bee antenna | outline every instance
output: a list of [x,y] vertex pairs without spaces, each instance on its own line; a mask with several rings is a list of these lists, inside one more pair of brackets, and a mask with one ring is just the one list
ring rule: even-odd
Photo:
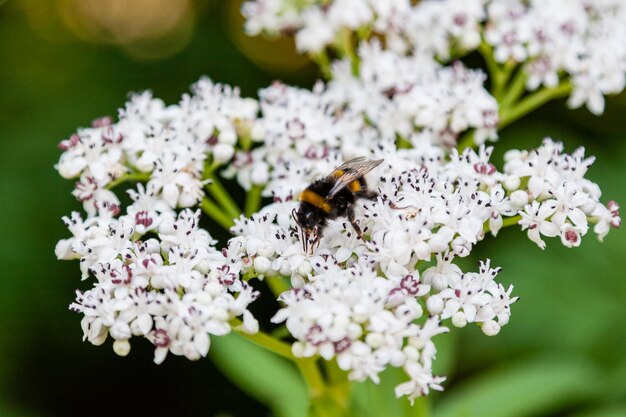
[[308,248],[307,247],[308,239],[306,238],[304,230],[299,221],[296,214],[296,209],[295,207],[292,211],[292,216],[297,226],[298,226],[300,238],[302,246],[304,252],[307,252]]

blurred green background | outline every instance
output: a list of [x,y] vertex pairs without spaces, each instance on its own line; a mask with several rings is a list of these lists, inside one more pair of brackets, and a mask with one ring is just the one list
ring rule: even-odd
[[[53,250],[56,242],[68,235],[60,219],[80,206],[70,195],[73,184],[58,177],[53,167],[59,156],[57,143],[98,116],[116,114],[128,92],[149,89],[168,103],[176,102],[201,75],[209,75],[212,80],[241,86],[243,95],[255,96],[257,90],[275,79],[310,87],[318,75],[307,60],[294,54],[291,42],[245,38],[236,1],[148,0],[39,0],[0,1],[0,219],[0,417],[37,416],[267,416],[266,407],[238,390],[207,360],[192,362],[170,355],[162,366],[153,365],[150,343],[137,340],[129,357],[118,358],[107,343],[102,348],[81,342],[80,317],[67,309],[80,282],[77,263],[56,261]],[[513,283],[521,300],[513,306],[512,320],[499,336],[488,339],[475,326],[455,331],[442,343],[438,368],[448,376],[445,393],[432,396],[436,416],[601,416],[626,416],[626,276],[622,263],[626,258],[626,237],[622,231],[612,231],[601,245],[590,233],[578,249],[565,249],[553,239],[544,253],[517,230],[503,230],[496,240],[487,237],[468,266],[487,256],[504,269],[500,276],[505,283]],[[597,119],[584,110],[568,111],[562,102],[553,103],[505,130],[494,160],[500,163],[503,150],[512,147],[535,148],[546,135],[565,141],[568,152],[583,144],[597,159],[588,176],[601,185],[605,201],[626,202],[626,120],[626,95],[609,98],[605,115]],[[254,357],[242,357],[243,362],[254,366]]]

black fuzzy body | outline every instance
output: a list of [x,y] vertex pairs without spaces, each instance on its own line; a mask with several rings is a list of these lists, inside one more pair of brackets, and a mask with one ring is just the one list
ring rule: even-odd
[[364,157],[358,157],[345,162],[327,176],[312,183],[300,194],[300,204],[297,210],[293,210],[292,215],[300,231],[300,239],[302,243],[304,252],[312,254],[314,249],[320,242],[329,220],[346,217],[352,226],[358,238],[362,239],[363,234],[355,218],[354,207],[356,201],[360,198],[373,200],[377,197],[377,193],[368,191],[364,176],[383,162],[383,159],[375,160],[368,160]]
[[[375,199],[378,194],[368,191],[365,179],[360,177],[358,180],[360,186],[360,190],[355,192],[347,187],[342,189],[332,198],[328,199],[329,192],[335,184],[336,179],[332,177],[325,177],[314,182],[307,187],[306,190],[312,192],[325,199],[331,208],[329,213],[320,208],[303,201],[300,204],[297,215],[302,226],[306,228],[314,228],[323,229],[327,224],[328,220],[333,220],[340,217],[348,217],[352,223],[354,215],[353,211],[356,200],[360,198]],[[305,213],[313,213],[308,215]]]

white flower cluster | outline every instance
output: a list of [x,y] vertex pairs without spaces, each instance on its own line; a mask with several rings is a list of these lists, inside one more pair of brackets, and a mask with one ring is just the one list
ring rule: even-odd
[[226,176],[235,176],[245,190],[254,185],[266,185],[265,196],[271,195],[282,201],[289,200],[308,185],[310,179],[327,174],[345,158],[361,156],[364,149],[374,149],[387,142],[395,150],[395,141],[404,146],[420,147],[434,155],[443,156],[444,150],[455,145],[460,134],[474,128],[474,139],[481,144],[487,139],[495,139],[498,120],[496,100],[483,88],[484,78],[482,72],[469,70],[459,63],[443,68],[428,57],[402,57],[382,49],[376,44],[366,44],[361,47],[362,64],[360,78],[351,76],[348,61],[338,61],[334,67],[334,80],[327,84],[317,83],[312,91],[293,87],[278,83],[260,91],[260,105],[262,116],[256,121],[255,129],[264,134],[263,146],[237,152],[232,163],[225,172]]
[[253,333],[258,331],[258,323],[246,308],[259,294],[240,278],[241,260],[239,255],[215,250],[214,241],[206,230],[199,228],[199,213],[186,209],[177,215],[170,211],[154,217],[145,211],[134,212],[129,207],[129,212],[118,218],[103,216],[84,219],[76,212],[63,219],[73,236],[57,243],[56,254],[61,259],[79,259],[84,280],[93,275],[95,281],[89,290],[77,292],[76,300],[69,308],[84,315],[81,324],[85,338],[95,345],[103,344],[109,334],[114,340],[113,348],[118,355],[125,356],[130,350],[129,338],[142,335],[155,345],[155,363],[161,363],[169,352],[194,360],[207,355],[210,343],[209,334],[222,335],[231,332],[231,319],[243,315],[243,330]]
[[[488,335],[495,335],[509,321],[513,290],[493,281],[499,270],[483,262],[478,273],[463,272],[453,263],[456,257],[466,257],[489,230],[495,236],[504,224],[519,223],[531,239],[544,248],[542,237],[560,236],[564,246],[577,246],[592,222],[600,239],[621,222],[617,203],[601,204],[599,187],[583,176],[594,159],[584,157],[582,149],[566,155],[561,144],[547,139],[536,151],[508,151],[502,172],[490,160],[492,148],[481,145],[478,151],[451,149],[459,133],[472,127],[486,136],[494,134],[495,103],[482,87],[482,75],[456,65],[444,69],[422,55],[399,57],[373,43],[361,46],[361,79],[352,77],[346,61],[334,65],[335,80],[308,91],[276,83],[260,92],[260,102],[239,98],[236,90],[203,80],[178,105],[168,106],[146,94],[132,96],[116,123],[103,118],[62,143],[64,152],[57,168],[63,176],[80,178],[73,193],[85,205],[86,219],[75,213],[64,219],[73,237],[58,242],[56,253],[60,259],[79,259],[83,279],[93,279],[93,287],[78,294],[71,308],[83,314],[82,325],[86,340],[99,345],[110,335],[118,355],[128,354],[131,336],[143,336],[155,344],[155,362],[162,362],[168,352],[194,359],[207,355],[211,335],[224,335],[237,326],[247,333],[258,332],[258,323],[247,308],[259,294],[246,282],[249,277],[272,279],[289,276],[293,288],[279,295],[283,306],[272,319],[276,323],[285,323],[293,338],[292,354],[302,357],[319,356],[336,362],[354,380],[373,379],[388,366],[401,367],[409,378],[395,391],[412,399],[441,387],[442,378],[431,374],[436,348],[432,338],[449,330],[440,323],[445,320],[458,328],[474,322]],[[328,174],[343,161],[356,156],[385,160],[367,179],[369,188],[379,194],[378,200],[357,203],[355,216],[366,238],[359,238],[346,218],[330,221],[314,254],[305,252],[291,214],[299,194],[312,181]],[[203,206],[207,171],[227,162],[224,174],[236,176],[243,188],[260,187],[275,201],[250,218],[236,219],[232,240],[220,251],[208,232],[199,226],[200,214],[184,207]],[[124,208],[111,189],[124,177],[141,183],[128,190],[132,203]],[[263,142],[248,149],[251,139]]]
[[621,224],[618,205],[611,200],[606,207],[598,201],[601,194],[599,186],[584,177],[588,168],[594,161],[593,157],[584,159],[584,148],[579,148],[571,155],[563,153],[563,144],[545,140],[542,146],[530,152],[513,150],[506,153],[504,172],[509,176],[507,180],[510,184],[527,183],[526,187],[511,192],[511,198],[517,206],[525,205],[519,213],[522,217],[519,223],[523,229],[528,229],[528,237],[541,248],[545,248],[545,242],[541,239],[541,235],[548,237],[560,236],[562,243],[568,247],[580,246],[582,236],[588,232],[589,222],[595,223],[594,230],[600,240],[605,237],[611,227],[618,228]]
[[526,86],[532,91],[540,86],[555,87],[559,81],[559,74],[566,73],[572,84],[573,90],[568,103],[572,108],[586,104],[591,113],[600,114],[604,111],[604,95],[620,93],[626,84],[626,3],[620,0],[608,0],[594,1],[584,0],[508,1],[492,1],[487,3],[487,20],[485,24],[485,39],[494,49],[494,57],[499,63],[509,60],[525,63],[524,69],[528,74]]
[[[204,197],[204,186],[212,187],[205,177],[207,171],[231,160],[239,141],[251,141],[259,105],[255,100],[241,98],[237,89],[214,83],[205,78],[193,86],[193,95],[184,95],[179,104],[167,106],[148,92],[132,95],[124,108],[119,111],[119,122],[104,118],[94,121],[91,128],[82,129],[59,145],[64,151],[56,168],[64,178],[79,178],[73,194],[83,205],[87,215],[85,219],[77,212],[63,219],[74,237],[59,241],[55,250],[59,259],[79,259],[83,279],[96,278],[93,287],[84,292],[79,291],[71,308],[85,315],[82,322],[85,338],[94,344],[102,344],[109,334],[114,340],[114,350],[122,356],[130,350],[129,338],[134,335],[147,337],[156,347],[155,362],[161,363],[168,352],[194,359],[205,356],[209,348],[209,334],[220,335],[230,332],[233,318],[243,315],[243,330],[256,333],[258,324],[246,308],[259,294],[240,278],[241,260],[238,256],[216,250],[214,241],[206,230],[199,228],[199,213],[186,209],[177,214],[176,209],[197,206]],[[139,180],[138,186],[127,191],[133,203],[123,208],[118,197],[111,189],[124,179]]]
[[476,143],[481,144],[487,139],[495,140],[497,136],[498,114],[498,102],[484,88],[485,74],[479,70],[469,70],[459,60],[448,66],[440,66],[431,55],[420,53],[404,56],[382,48],[379,42],[362,43],[358,51],[360,63],[358,78],[351,75],[350,61],[338,61],[333,67],[333,80],[329,84],[329,93],[335,95],[338,101],[364,115],[365,120],[379,129],[378,136],[396,135],[407,139],[416,132],[426,131],[432,135],[434,143],[454,147],[460,134],[473,128]]
[[[393,141],[380,140],[367,157],[386,160],[368,178],[369,187],[379,191],[379,201],[358,204],[356,217],[367,238],[360,240],[346,219],[330,220],[314,256],[304,251],[290,213],[296,205],[291,194],[320,176],[314,164],[332,169],[341,149],[353,149],[344,142],[333,149],[327,142],[327,156],[319,160],[300,154],[297,149],[316,145],[315,139],[302,137],[269,154],[288,156],[287,160],[275,159],[267,191],[276,196],[275,202],[250,219],[240,218],[232,230],[237,237],[233,239],[250,261],[244,272],[264,277],[290,276],[294,288],[279,297],[286,306],[275,315],[273,322],[285,322],[294,339],[293,352],[296,356],[321,356],[326,359],[335,358],[353,380],[378,379],[378,374],[388,366],[403,367],[411,380],[397,388],[398,393],[412,398],[440,388],[441,379],[432,375],[431,361],[437,350],[429,338],[446,330],[438,322],[448,319],[458,328],[473,322],[479,324],[485,334],[494,335],[509,321],[511,304],[518,298],[511,296],[512,287],[506,288],[493,280],[500,269],[491,269],[488,262],[481,265],[479,273],[463,273],[453,262],[454,258],[467,256],[488,230],[495,236],[507,217],[529,231],[529,238],[544,247],[540,236],[560,236],[564,246],[578,246],[590,222],[596,223],[594,230],[601,240],[611,226],[618,227],[620,220],[616,203],[600,204],[598,186],[583,177],[593,158],[585,159],[581,148],[571,155],[562,153],[562,144],[546,139],[541,147],[531,152],[513,150],[507,153],[505,169],[500,173],[489,160],[492,149],[483,147],[477,152],[467,149],[460,154],[454,150],[444,159],[444,150],[428,141],[412,149],[397,149]],[[435,262],[420,275],[416,265]],[[431,319],[420,324],[425,309]],[[261,148],[276,146],[270,141]]]
[[288,0],[255,0],[245,2],[242,7],[242,12],[246,20],[245,28],[248,34],[255,35],[264,32],[272,35],[296,31],[296,47],[303,52],[317,52],[334,43],[340,43],[342,38],[345,34],[365,28],[381,33],[385,33],[403,23],[412,6],[410,0],[389,0],[384,2],[375,0],[335,0],[331,1],[313,0],[302,1]]
[[574,108],[586,103],[591,113],[600,114],[604,108],[604,95],[622,92],[626,83],[626,4],[621,0],[436,0],[413,2],[407,0],[381,1],[363,0],[344,0],[299,2],[292,0],[254,0],[244,4],[242,11],[247,20],[246,26],[250,34],[288,32],[294,32],[299,51],[316,53],[330,47],[340,50],[345,47],[346,33],[364,40],[374,35],[385,39],[386,48],[400,54],[410,51],[422,51],[445,60],[463,55],[479,46],[482,39],[493,48],[495,61],[522,63],[527,76],[526,86],[530,91],[542,86],[555,87],[563,76],[572,83],[573,90],[568,103]]
[[132,95],[124,108],[119,110],[119,120],[116,124],[108,117],[93,121],[91,128],[83,128],[59,145],[64,151],[57,166],[60,175],[68,179],[79,178],[74,194],[84,205],[84,209],[93,216],[105,206],[119,206],[119,201],[106,187],[125,175],[150,178],[145,190],[154,200],[160,200],[170,208],[195,206],[203,197],[203,175],[205,162],[220,164],[230,161],[234,153],[238,138],[250,140],[258,110],[258,104],[255,100],[240,98],[238,90],[225,85],[215,84],[205,77],[193,86],[194,95],[184,95],[179,105],[165,106],[162,100],[153,98],[150,92]]
[[[328,360],[336,358],[339,367],[349,372],[350,379],[360,381],[370,378],[377,383],[381,372],[389,366],[402,367],[410,379],[396,387],[397,396],[406,395],[411,399],[428,393],[430,389],[442,390],[440,384],[445,378],[432,376],[432,362],[438,352],[431,338],[449,330],[441,325],[439,320],[451,317],[454,325],[461,327],[469,321],[481,323],[484,333],[491,335],[496,334],[502,325],[507,323],[510,315],[509,306],[518,298],[509,298],[512,287],[505,291],[503,286],[493,281],[499,270],[490,269],[488,264],[481,264],[480,272],[464,274],[455,266],[445,261],[423,273],[423,283],[416,272],[402,276],[379,276],[374,263],[363,257],[349,268],[343,268],[336,264],[327,265],[312,275],[308,283],[283,294],[280,299],[286,305],[273,317],[274,322],[284,322],[297,341],[293,346],[294,354],[301,356],[319,355]],[[427,309],[425,317],[423,304]]]
[[[286,322],[287,328],[296,340],[292,348],[295,356],[304,357],[319,355],[327,360],[336,359],[340,368],[349,372],[349,378],[359,381],[369,378],[378,383],[378,374],[388,366],[402,367],[411,380],[396,387],[398,395],[406,395],[411,399],[428,393],[429,389],[439,389],[444,378],[432,376],[432,362],[437,352],[431,337],[449,330],[439,324],[441,320],[452,318],[452,325],[463,327],[469,322],[478,323],[486,335],[495,335],[509,320],[511,304],[518,299],[510,296],[513,287],[506,289],[493,281],[498,271],[489,268],[489,264],[481,265],[480,273],[463,273],[452,261],[455,255],[467,255],[467,245],[460,235],[446,246],[445,239],[456,234],[445,226],[438,228],[441,236],[432,233],[413,209],[401,214],[381,201],[370,209],[364,209],[362,226],[372,237],[368,242],[358,239],[349,225],[340,221],[331,222],[328,232],[313,256],[305,253],[294,229],[289,227],[288,217],[283,215],[292,203],[275,203],[249,219],[241,219],[232,230],[239,236],[233,239],[251,262],[244,271],[271,279],[276,276],[291,276],[294,288],[282,294],[280,300],[285,306],[271,320],[276,323]],[[420,275],[415,266],[419,260],[429,258],[437,250],[437,263]],[[474,242],[482,233],[482,220],[469,219],[477,225],[476,230],[458,231]],[[433,195],[433,200],[445,201]],[[489,217],[488,210],[482,217]]]

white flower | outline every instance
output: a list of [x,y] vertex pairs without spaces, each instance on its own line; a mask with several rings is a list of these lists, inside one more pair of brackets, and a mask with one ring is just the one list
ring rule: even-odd
[[202,190],[203,185],[199,178],[199,174],[189,170],[190,166],[182,165],[181,161],[166,153],[167,156],[163,159],[159,159],[155,164],[155,170],[152,175],[151,184],[155,191],[160,192],[162,197],[172,208],[180,207],[189,207],[198,203],[202,198],[204,194]]
[[[431,267],[424,271],[422,275],[424,282],[432,287],[436,292],[440,292],[444,289],[447,288],[450,282],[456,282],[461,277],[462,272],[458,266],[452,263],[453,257],[449,254],[444,256],[440,255],[437,255],[436,260],[436,266]],[[439,313],[431,312],[435,315]]]
[[554,214],[557,208],[557,204],[553,199],[542,203],[535,201],[525,206],[524,211],[519,211],[522,218],[519,222],[523,230],[528,229],[528,237],[542,249],[545,249],[545,242],[541,239],[540,234],[549,237],[556,237],[559,233],[558,225],[547,219]]
[[404,368],[405,372],[410,376],[411,380],[396,386],[395,391],[396,397],[407,396],[412,403],[416,397],[428,395],[430,389],[441,391],[444,389],[441,385],[445,380],[445,377],[436,377],[432,375],[431,370],[427,369],[419,363],[409,362]]
[[123,155],[120,144],[124,137],[111,126],[96,128],[82,129],[69,140],[67,147],[56,167],[61,175],[65,178],[74,178],[81,175],[92,177],[99,186],[103,186],[112,179],[122,174],[126,170],[122,164]]
[[598,203],[592,213],[593,218],[596,223],[594,227],[594,231],[598,236],[599,240],[603,240],[611,227],[617,228],[621,226],[621,218],[619,214],[619,205],[614,201],[608,202],[606,207]]
[[[444,319],[451,317],[461,310],[467,323],[475,321],[478,308],[482,307],[489,302],[489,297],[485,294],[477,275],[468,273],[463,275],[459,278],[455,278],[450,284],[450,288],[442,290],[438,295],[445,300],[445,306],[441,316]],[[463,323],[460,327],[464,326],[463,322],[457,319],[457,323]]]
[[335,34],[332,24],[329,20],[328,16],[319,9],[313,8],[304,12],[302,17],[304,22],[303,27],[296,35],[296,47],[301,52],[318,52],[322,50],[333,41]]

